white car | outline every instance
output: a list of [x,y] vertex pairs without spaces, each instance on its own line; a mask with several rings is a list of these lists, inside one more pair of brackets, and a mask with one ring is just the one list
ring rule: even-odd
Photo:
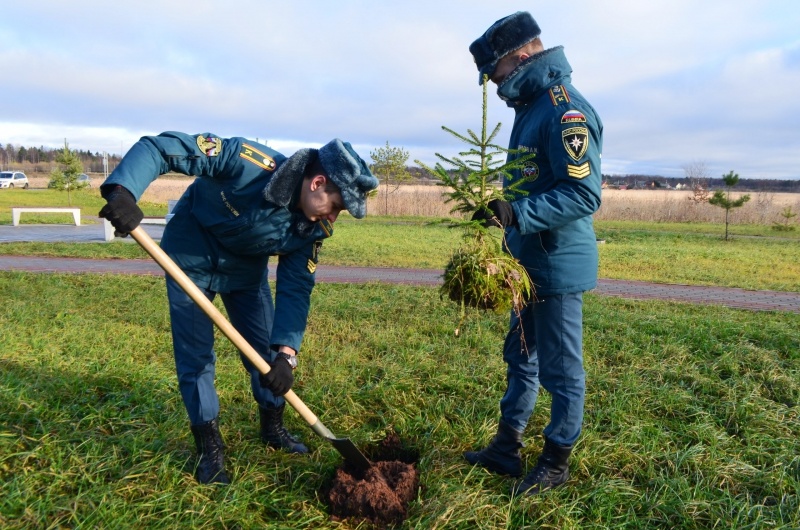
[[0,173],[0,188],[20,188],[27,189],[29,185],[28,179],[23,172],[15,171],[4,171]]
[[91,188],[91,180],[89,176],[85,174],[81,174],[77,177],[76,182],[79,188],[80,187]]

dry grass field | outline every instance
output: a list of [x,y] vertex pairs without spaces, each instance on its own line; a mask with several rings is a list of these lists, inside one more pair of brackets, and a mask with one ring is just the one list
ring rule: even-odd
[[[697,204],[690,200],[693,192],[674,190],[622,190],[604,189],[602,207],[594,217],[599,220],[617,220],[671,222],[719,222],[723,215],[722,209],[708,204]],[[386,198],[383,187],[379,190],[379,194],[369,200],[368,211],[375,215],[408,215],[441,217],[449,215],[450,206],[444,203],[441,187],[434,186],[414,186],[403,186]],[[760,193],[750,193],[751,199],[744,206],[733,211],[731,217],[731,224],[770,224],[784,220],[780,213],[789,206],[793,212],[800,212],[800,194],[790,193]],[[739,193],[733,193],[733,197],[739,197]]]
[[[600,220],[617,220],[671,222],[719,222],[723,214],[721,208],[705,204],[696,204],[690,200],[693,192],[678,190],[626,190],[604,189],[603,194],[603,204],[594,218]],[[380,188],[377,195],[368,200],[368,211],[371,215],[445,217],[449,215],[450,206],[444,203],[442,194],[443,188],[433,185],[406,185],[392,192],[386,198],[384,186]],[[751,200],[743,206],[732,211],[731,224],[769,224],[782,221],[781,212],[789,206],[793,212],[800,212],[800,194],[756,192],[750,194]],[[160,204],[179,197],[194,179],[187,177],[169,177],[160,177],[146,190],[142,201]],[[34,177],[29,179],[32,188],[43,188],[47,186],[48,177]],[[103,182],[103,176],[92,176],[92,186],[96,188]],[[741,193],[733,193],[734,198]]]

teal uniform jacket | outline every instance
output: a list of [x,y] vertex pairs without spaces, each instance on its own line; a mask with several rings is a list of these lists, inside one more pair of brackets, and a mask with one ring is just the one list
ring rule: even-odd
[[[527,181],[520,187],[528,193],[510,199],[519,226],[506,229],[506,248],[528,269],[538,295],[582,292],[596,287],[598,268],[598,250],[591,217],[601,204],[601,176],[602,122],[593,108],[571,84],[571,68],[560,46],[531,57],[508,76],[498,88],[498,95],[515,109],[515,119],[508,148],[537,153],[521,170],[516,171],[512,178],[524,177]],[[511,153],[508,160],[524,155]]]
[[[121,185],[130,191],[138,201],[145,190],[159,175],[175,172],[199,177],[189,186],[176,205],[162,237],[161,246],[184,272],[200,287],[217,292],[256,289],[268,280],[267,265],[270,256],[278,256],[275,299],[275,316],[270,343],[290,346],[299,352],[306,325],[321,240],[332,235],[332,225],[326,221],[311,224],[301,212],[294,209],[302,176],[278,171],[287,157],[265,146],[242,138],[223,139],[209,133],[191,135],[175,132],[166,132],[156,136],[142,137],[131,149],[103,185]],[[264,191],[271,182],[270,191]]]

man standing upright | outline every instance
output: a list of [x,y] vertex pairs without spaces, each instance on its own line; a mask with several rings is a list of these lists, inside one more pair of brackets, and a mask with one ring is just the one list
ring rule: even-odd
[[497,200],[490,202],[487,209],[476,212],[473,219],[504,228],[507,248],[526,268],[535,285],[536,295],[519,314],[512,314],[502,356],[507,365],[507,388],[500,402],[500,416],[497,434],[485,449],[464,453],[467,460],[491,471],[516,477],[522,475],[521,449],[524,432],[535,405],[540,385],[553,395],[549,422],[543,431],[544,445],[536,466],[512,489],[512,494],[534,495],[568,481],[568,459],[582,428],[585,388],[582,348],[582,293],[597,286],[598,255],[592,217],[601,203],[601,178],[602,122],[592,106],[571,84],[572,70],[561,46],[545,50],[540,39],[540,27],[528,12],[517,12],[496,22],[469,47],[479,71],[479,84],[487,78],[496,84],[498,96],[516,111],[509,147],[519,152],[537,154],[512,177],[526,179],[522,187],[525,192],[508,201]]

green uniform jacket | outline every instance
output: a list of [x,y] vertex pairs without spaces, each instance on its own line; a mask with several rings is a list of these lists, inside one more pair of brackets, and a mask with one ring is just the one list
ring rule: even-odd
[[[299,351],[306,325],[321,240],[332,235],[332,226],[328,222],[311,223],[295,208],[301,175],[290,175],[277,171],[288,158],[274,150],[242,138],[223,139],[209,133],[191,135],[175,132],[166,132],[156,136],[142,137],[131,149],[103,185],[120,185],[131,191],[138,201],[145,189],[161,174],[175,172],[198,177],[182,195],[164,232],[161,245],[177,264],[199,287],[221,292],[255,289],[267,281],[268,256],[278,256],[275,297],[275,320],[270,340],[272,344],[287,345]],[[286,179],[288,185],[272,187],[290,191],[276,194],[265,193],[265,186],[273,179]]]
[[[596,286],[598,267],[597,245],[591,216],[599,208],[601,201],[601,158],[603,125],[595,110],[571,84],[571,68],[560,46],[535,55],[509,75],[498,88],[498,94],[516,113],[508,148],[537,153],[535,157],[512,177],[527,179],[520,188],[528,193],[511,199],[518,226],[506,229],[507,249],[528,269],[538,295],[562,294],[586,291]],[[509,161],[524,154],[509,154]]]

